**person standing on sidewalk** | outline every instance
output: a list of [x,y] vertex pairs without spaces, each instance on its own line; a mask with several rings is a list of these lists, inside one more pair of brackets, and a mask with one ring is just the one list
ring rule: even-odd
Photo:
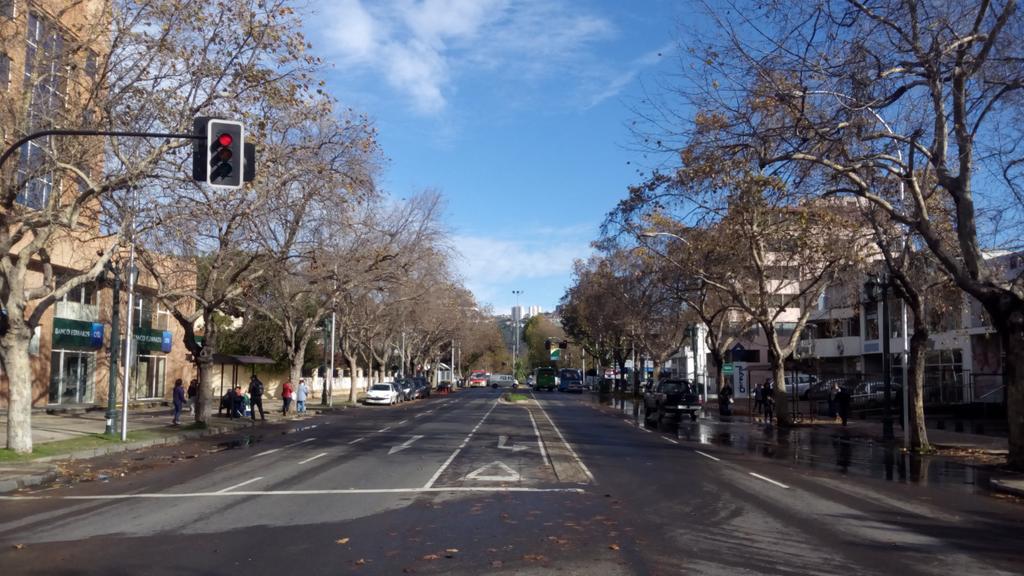
[[196,401],[198,393],[198,380],[193,378],[190,382],[187,391],[187,397],[190,413],[195,414],[196,408]]
[[252,421],[256,421],[256,410],[258,407],[261,420],[266,421],[262,400],[264,389],[264,385],[254,373],[251,378],[248,390],[251,404],[251,415]]
[[283,403],[282,414],[286,416],[288,412],[292,399],[293,395],[293,391],[292,386],[289,380],[286,380],[282,386],[282,397]]
[[836,394],[836,402],[840,418],[843,426],[847,425],[849,415],[851,398],[848,390],[841,386],[839,390]]
[[173,404],[174,412],[172,424],[174,426],[180,425],[180,416],[186,401],[185,392],[182,379],[179,378],[175,380],[173,391]]
[[719,408],[720,416],[732,416],[733,389],[727,381],[718,394]]
[[307,397],[309,393],[309,389],[304,379],[300,379],[296,392],[296,406],[298,414],[305,414],[305,406]]
[[775,399],[774,388],[771,382],[765,382],[762,386],[762,401],[764,408],[764,420],[765,424],[771,425],[773,421],[774,415]]

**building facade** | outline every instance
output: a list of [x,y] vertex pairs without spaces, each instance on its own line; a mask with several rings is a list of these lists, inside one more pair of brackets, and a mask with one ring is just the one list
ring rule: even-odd
[[[0,96],[4,101],[0,118],[4,150],[26,133],[65,125],[69,118],[88,117],[83,111],[68,114],[67,110],[85,105],[76,98],[74,86],[82,87],[96,79],[97,56],[104,52],[103,45],[88,45],[77,33],[104,22],[106,3],[101,0],[84,1],[71,5],[61,0],[0,0]],[[120,357],[115,381],[121,398],[126,353],[123,339],[127,328],[129,294],[122,290],[118,315],[113,312],[112,270],[103,279],[78,287],[46,309],[30,344],[33,407],[106,404],[110,377],[111,353]],[[132,295],[132,340],[127,348],[129,398],[133,400],[168,399],[175,378],[190,379],[194,372],[182,344],[183,332],[167,311],[153,300],[154,280],[142,272]],[[20,188],[16,201],[19,210],[42,210],[54,199],[80,185],[45,170],[48,141],[44,138],[24,145],[4,167],[3,178],[16,178]],[[93,264],[97,251],[106,248],[110,241],[99,226],[99,203],[85,207],[77,228],[56,233],[46,249],[58,286],[66,278],[77,276]],[[44,278],[42,263],[32,260],[25,285],[41,286]],[[6,374],[0,373],[0,409],[6,406],[10,387]],[[112,351],[110,333],[115,316],[121,330],[121,346]],[[102,148],[84,163],[102,169],[104,156]],[[121,288],[128,286],[127,278],[122,278]]]

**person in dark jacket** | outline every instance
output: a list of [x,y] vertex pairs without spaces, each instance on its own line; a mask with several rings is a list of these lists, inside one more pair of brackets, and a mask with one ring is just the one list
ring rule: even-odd
[[175,382],[173,390],[173,403],[174,413],[172,423],[173,427],[180,425],[180,416],[183,408],[186,402],[185,390],[183,385],[183,381],[179,378]]
[[[236,393],[236,388],[229,388],[228,390],[222,399],[221,405],[227,412],[229,419],[233,419],[235,416],[236,397],[241,396]],[[240,400],[242,399],[238,398],[236,399]]]
[[245,399],[242,392],[241,386],[235,386],[232,401],[232,418],[240,418],[244,416],[245,410]]
[[263,407],[262,400],[264,389],[264,385],[254,373],[251,378],[248,390],[251,404],[251,417],[254,422],[256,419],[256,409],[259,409],[261,420],[266,420]]
[[732,416],[733,389],[727,381],[718,394],[720,416]]
[[836,394],[835,399],[837,406],[839,415],[843,426],[847,425],[850,409],[850,404],[851,400],[849,392],[846,388],[840,387]]
[[774,389],[772,383],[766,381],[762,386],[762,400],[764,407],[764,422],[769,425],[772,424],[774,418],[775,398]]
[[196,411],[197,406],[196,405],[198,393],[198,379],[192,379],[187,389],[187,400],[190,410],[190,412],[194,414]]

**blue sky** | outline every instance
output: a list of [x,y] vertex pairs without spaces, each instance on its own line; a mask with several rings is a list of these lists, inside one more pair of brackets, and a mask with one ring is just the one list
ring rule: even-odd
[[676,64],[677,23],[687,20],[688,3],[671,0],[323,0],[312,8],[305,24],[316,53],[326,59],[328,88],[342,104],[370,114],[379,127],[381,144],[388,161],[380,180],[381,189],[400,199],[429,188],[440,191],[446,199],[445,223],[458,254],[456,268],[479,301],[505,314],[513,302],[513,290],[524,290],[519,303],[552,310],[570,282],[573,258],[586,258],[604,215],[637,179],[636,169],[644,160],[632,150],[628,126],[645,85],[652,86]]

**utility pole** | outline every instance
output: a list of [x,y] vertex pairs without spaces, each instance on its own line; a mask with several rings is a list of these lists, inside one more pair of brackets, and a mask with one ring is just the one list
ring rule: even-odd
[[515,298],[515,305],[513,309],[513,315],[514,329],[515,333],[514,338],[513,367],[513,378],[518,378],[518,373],[517,368],[519,352],[519,341],[520,333],[519,326],[521,315],[521,310],[519,307],[519,296],[524,292],[521,290],[513,290],[513,294]]

